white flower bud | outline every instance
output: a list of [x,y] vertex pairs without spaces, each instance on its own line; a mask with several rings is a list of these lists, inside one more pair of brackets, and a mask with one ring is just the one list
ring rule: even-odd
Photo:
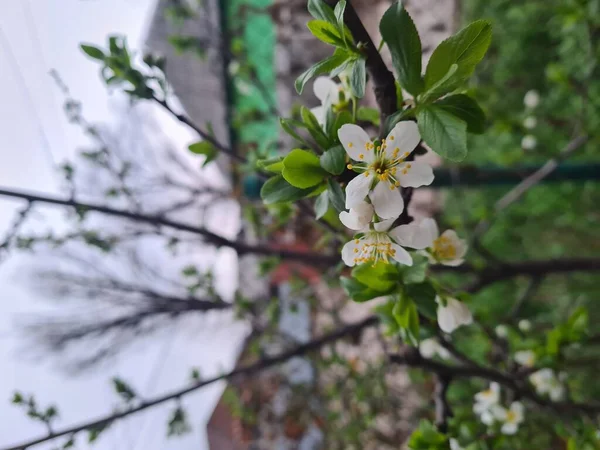
[[498,325],[497,327],[496,325],[495,332],[496,336],[500,338],[505,339],[508,337],[508,333],[509,331],[507,326],[503,325]]
[[531,330],[531,322],[528,320],[524,319],[520,321],[519,321],[518,325],[519,329],[523,332],[527,332]]

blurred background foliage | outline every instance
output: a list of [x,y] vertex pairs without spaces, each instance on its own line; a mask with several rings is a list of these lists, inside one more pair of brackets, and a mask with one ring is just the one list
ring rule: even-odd
[[[589,135],[589,141],[560,165],[572,170],[600,160],[600,45],[600,0],[550,0],[519,2],[504,0],[465,0],[462,4],[462,23],[485,17],[493,22],[494,36],[490,50],[477,72],[472,92],[486,111],[489,122],[486,133],[471,137],[468,162],[480,166],[519,167],[525,165],[541,165],[559,154],[569,141],[580,135]],[[519,201],[497,214],[493,206],[511,187],[466,188],[447,190],[442,221],[469,237],[480,221],[493,218],[493,224],[481,241],[485,252],[472,251],[471,256],[474,263],[511,261],[599,255],[600,212],[598,208],[600,186],[595,181],[579,181],[541,184],[533,188]],[[490,286],[473,296],[470,303],[483,324],[497,323],[498,317],[506,316],[511,332],[507,340],[512,350],[533,347],[539,355],[549,356],[550,341],[564,330],[551,332],[572,315],[579,325],[597,324],[600,317],[600,285],[597,274],[571,273],[550,275],[544,279],[534,280],[523,277]],[[568,382],[573,398],[582,400],[599,397],[600,385],[595,381],[600,355],[597,345],[579,346],[571,345],[552,363],[569,365],[568,359],[579,360],[587,357],[587,363],[571,370]],[[544,420],[532,414],[527,417],[528,448],[563,448],[559,436],[569,433],[549,416]],[[481,343],[489,341],[483,336],[494,331],[472,328],[460,330],[456,337],[458,345],[478,360],[496,357],[497,349]],[[455,411],[458,419],[471,415],[469,398],[474,394],[473,386],[466,383],[455,383],[450,392],[451,404],[468,406]],[[531,320],[534,328],[549,331],[546,341],[532,341],[516,327],[516,322],[523,318]],[[525,94],[533,89],[539,93],[539,104],[534,108],[527,108],[524,103]],[[520,310],[518,318],[508,318],[511,309],[528,290],[529,295]],[[532,135],[538,143],[531,149],[522,149],[522,138]],[[523,122],[529,117],[535,117],[536,126],[528,129]],[[569,443],[569,449],[585,448],[573,437]],[[475,437],[478,433],[465,424],[463,433]],[[493,448],[516,448],[509,437],[507,442]],[[454,276],[452,281],[459,285],[462,277]],[[587,331],[595,332],[593,325]]]

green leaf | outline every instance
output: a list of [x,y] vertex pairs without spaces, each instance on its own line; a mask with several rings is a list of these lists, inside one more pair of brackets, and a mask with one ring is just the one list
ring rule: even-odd
[[400,328],[403,340],[414,345],[417,345],[419,341],[419,319],[416,305],[412,299],[405,295],[401,295],[397,301],[393,309],[393,314]]
[[342,34],[334,24],[321,20],[312,20],[307,23],[307,26],[311,32],[315,37],[323,42],[339,47],[344,47],[346,46],[344,38]]
[[283,162],[283,157],[276,157],[257,161],[257,166],[262,169],[265,170],[276,173],[281,173],[284,167]]
[[289,135],[304,145],[308,146],[308,144],[304,138],[298,134],[294,128],[292,127],[293,123],[298,121],[291,119],[280,118],[280,124],[283,130]]
[[421,43],[418,32],[410,16],[400,1],[391,5],[383,16],[380,23],[380,32],[390,51],[392,58],[392,62],[396,71],[400,84],[410,93],[414,96],[418,95],[423,89],[424,84],[421,75],[421,67],[422,54]]
[[453,64],[445,75],[440,79],[423,94],[417,99],[422,103],[427,103],[438,98],[449,91],[453,90],[453,83],[455,83],[454,76],[458,70],[458,64]]
[[308,10],[311,15],[316,19],[326,21],[335,24],[336,20],[334,13],[331,7],[322,0],[308,0]]
[[417,118],[419,130],[423,139],[433,151],[450,160],[455,161],[461,161],[467,156],[467,126],[465,122],[452,114],[437,106],[433,105],[420,108],[417,112]]
[[413,266],[403,266],[402,271],[402,278],[404,285],[409,284],[422,283],[425,279],[428,266],[428,261],[426,257],[422,255],[417,254],[413,256]]
[[202,165],[203,168],[205,166],[216,158],[218,154],[218,150],[214,146],[213,144],[207,141],[201,141],[190,145],[189,144],[188,148],[192,153],[205,156],[205,159]]
[[396,267],[392,264],[382,262],[375,264],[361,264],[355,267],[352,271],[353,278],[373,289],[384,293],[388,292],[395,286],[398,281],[399,276]]
[[446,97],[434,104],[467,123],[467,132],[479,134],[484,132],[485,128],[485,114],[476,101],[470,97],[464,94],[459,94]]
[[284,158],[283,162],[284,168],[282,174],[286,181],[295,187],[303,189],[311,187],[320,183],[327,173],[321,168],[319,158],[309,151],[298,149],[294,149]]
[[364,302],[380,296],[383,294],[381,292],[370,288],[362,283],[352,278],[345,277],[341,277],[340,280],[341,285],[346,293],[353,301],[358,302]]
[[315,205],[315,212],[317,220],[321,219],[327,212],[329,207],[329,197],[327,191],[323,191],[317,198]]
[[404,293],[413,300],[416,304],[418,311],[426,317],[434,321],[437,319],[437,305],[435,301],[437,293],[435,289],[429,281],[417,284],[409,284],[404,287]]
[[347,61],[350,55],[349,53],[341,49],[337,49],[331,57],[330,57],[320,61],[301,74],[295,81],[295,88],[298,94],[301,94],[306,83],[315,76],[330,72]]
[[364,107],[359,107],[357,111],[357,119],[360,121],[366,121],[371,123],[376,126],[380,126],[380,114],[378,110],[374,108]]
[[80,47],[84,53],[85,53],[92,58],[98,60],[103,61],[107,57],[106,56],[103,51],[99,48],[94,46],[85,44],[81,44]]
[[124,400],[128,402],[132,400],[137,396],[135,392],[126,382],[119,378],[116,377],[112,379],[113,382],[113,386],[115,390]]
[[462,82],[469,78],[473,72],[475,67],[483,58],[491,42],[491,25],[489,21],[483,20],[479,20],[472,23],[460,31],[456,34],[445,40],[435,49],[430,59],[426,70],[425,79],[425,88],[429,89],[447,74],[453,64],[457,64],[458,68],[453,78],[453,82],[448,84],[446,92],[449,92],[455,88]]
[[349,111],[343,110],[335,117],[335,120],[332,120],[327,128],[327,134],[331,142],[339,142],[338,131],[344,124],[353,123],[353,119],[352,115]]
[[426,420],[422,420],[419,424],[418,428],[413,432],[409,440],[408,445],[409,449],[422,450],[448,450],[448,441],[446,436],[438,431],[436,427],[430,422]]
[[327,193],[328,191],[330,201],[335,210],[340,212],[345,210],[345,194],[338,183],[330,177],[327,181]]
[[338,145],[324,152],[320,157],[320,161],[321,167],[331,174],[337,175],[341,174],[344,170],[346,166],[346,153],[342,145]]
[[321,127],[321,126],[312,112],[306,107],[302,106],[301,109],[301,115],[304,125],[318,145],[323,148],[328,148],[330,143],[328,138]]
[[266,205],[271,204],[296,201],[309,195],[314,192],[316,188],[300,189],[291,185],[284,179],[282,175],[277,175],[267,180],[261,189],[260,195]]
[[350,88],[352,93],[355,97],[360,98],[364,97],[365,93],[366,77],[366,60],[363,58],[358,58],[351,64],[350,79]]

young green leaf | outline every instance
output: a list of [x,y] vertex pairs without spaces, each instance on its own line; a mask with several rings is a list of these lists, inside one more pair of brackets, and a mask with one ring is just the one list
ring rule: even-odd
[[349,123],[353,123],[352,113],[343,109],[335,118],[335,120],[330,121],[326,129],[328,138],[332,142],[339,142],[338,131],[343,125]]
[[473,72],[475,67],[483,58],[491,42],[491,23],[485,20],[479,20],[472,23],[460,31],[456,34],[445,40],[436,48],[431,57],[426,70],[425,79],[425,88],[429,89],[447,74],[453,64],[457,64],[458,68],[453,77],[453,82],[446,85],[446,92],[449,92],[455,88],[462,82],[469,78]]
[[459,94],[446,97],[435,103],[438,106],[462,120],[466,122],[468,132],[478,134],[483,133],[485,129],[485,114],[478,104],[476,100],[464,94]]
[[334,175],[338,175],[342,173],[346,166],[346,153],[344,149],[341,145],[333,147],[323,153],[320,157],[320,161],[321,167],[330,173]]
[[360,98],[364,97],[365,92],[366,78],[366,60],[363,58],[358,58],[351,64],[350,79],[350,88],[352,93],[355,97]]
[[81,44],[80,47],[84,53],[85,53],[92,58],[98,60],[103,61],[106,57],[103,51],[100,49],[94,46],[83,44]]
[[401,2],[397,2],[391,5],[383,16],[380,23],[380,32],[390,51],[392,57],[392,61],[400,83],[406,90],[414,96],[418,95],[423,89],[423,80],[421,74],[421,63],[422,55],[421,42],[416,28],[413,21]]
[[467,156],[467,126],[465,122],[452,114],[437,106],[431,105],[421,108],[417,112],[417,119],[420,133],[423,139],[433,151],[450,160],[455,161],[461,161]]
[[347,46],[345,30],[344,19],[344,14],[346,6],[346,0],[339,0],[335,6],[334,11],[337,26],[344,41],[344,45]]
[[323,130],[320,124],[312,112],[306,107],[302,106],[301,109],[301,115],[304,125],[311,135],[320,147],[325,148],[329,147],[330,142],[328,137]]
[[329,197],[327,191],[323,191],[317,198],[315,205],[315,212],[317,220],[321,219],[327,212],[329,208]]
[[289,135],[295,139],[299,142],[306,146],[308,146],[308,144],[305,139],[296,132],[296,131],[292,126],[295,121],[291,119],[280,118],[280,124],[283,130]]
[[434,287],[429,282],[425,281],[426,282],[415,284],[409,284],[404,287],[404,293],[416,303],[417,308],[420,313],[432,320],[435,321],[437,317],[437,305],[435,301],[437,293]]
[[191,152],[195,154],[204,155],[205,159],[202,165],[203,168],[205,166],[216,158],[218,154],[218,150],[214,146],[214,145],[207,141],[202,141],[189,145],[188,148]]
[[308,196],[314,192],[319,186],[306,189],[300,189],[291,185],[284,179],[282,175],[277,175],[268,179],[262,187],[260,194],[265,204],[271,204],[289,202],[295,201]]
[[313,187],[321,182],[327,173],[321,168],[319,158],[309,151],[298,149],[294,149],[286,156],[283,161],[284,168],[282,174],[286,181],[295,187],[302,189]]
[[426,277],[426,273],[428,265],[428,261],[426,257],[418,254],[413,256],[413,266],[406,266],[402,267],[402,279],[405,285],[409,284],[422,283]]
[[382,262],[375,264],[362,264],[355,267],[352,271],[352,275],[355,279],[369,287],[382,293],[387,293],[396,285],[398,278],[398,274],[394,265]]
[[342,49],[337,49],[332,56],[321,61],[312,66],[298,77],[295,82],[295,88],[298,94],[301,94],[306,83],[315,76],[330,72],[347,61],[351,54]]
[[330,177],[327,181],[327,191],[329,195],[330,202],[336,211],[340,212],[345,210],[345,194],[338,183]]
[[283,165],[283,157],[273,157],[275,158],[266,159],[257,161],[257,166],[262,169],[272,172],[279,173],[283,170],[284,166]]
[[331,7],[322,0],[308,0],[308,10],[311,15],[316,19],[326,21],[335,24],[336,20],[334,13]]
[[341,277],[340,282],[342,287],[346,293],[353,301],[358,302],[364,302],[380,296],[383,294],[381,292],[370,288],[362,283],[352,278],[345,277]]
[[419,341],[419,319],[416,305],[412,299],[405,295],[401,295],[397,301],[393,309],[393,314],[400,328],[403,340],[414,345],[417,345]]
[[346,47],[345,39],[340,31],[335,25],[325,21],[319,20],[313,20],[308,22],[307,26],[311,32],[315,37],[323,42],[333,45],[337,47]]
[[380,114],[378,110],[374,108],[364,107],[359,107],[357,111],[357,120],[362,121],[370,122],[372,124],[376,126],[380,126]]

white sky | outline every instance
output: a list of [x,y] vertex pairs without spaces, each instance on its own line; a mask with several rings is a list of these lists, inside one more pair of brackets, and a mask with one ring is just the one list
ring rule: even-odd
[[[131,48],[140,45],[155,0],[0,0],[0,84],[3,88],[0,104],[0,186],[54,193],[60,193],[51,161],[61,161],[72,155],[77,146],[85,142],[78,129],[68,124],[62,110],[62,97],[48,73],[52,68],[57,70],[69,88],[73,97],[82,101],[86,117],[90,122],[112,121],[109,97],[98,75],[98,66],[85,58],[77,47],[80,42],[104,44],[109,33],[127,34]],[[183,385],[189,378],[190,366],[200,367],[203,374],[215,373],[230,367],[243,330],[240,326],[224,327],[217,322],[195,334],[188,331],[170,332],[157,336],[114,364],[78,378],[69,377],[44,362],[34,362],[19,353],[13,323],[24,313],[38,311],[46,306],[18,275],[27,264],[27,258],[17,257],[0,264],[0,404],[0,448],[44,433],[44,428],[27,419],[21,411],[8,403],[15,389],[35,394],[42,405],[56,401],[62,414],[57,428],[93,418],[110,411],[117,400],[107,383],[110,377],[118,375],[128,380],[146,396],[154,395]],[[101,449],[205,449],[204,424],[223,386],[215,386],[188,397],[185,403],[189,405],[194,433],[180,439],[165,440],[167,410],[151,412],[121,423],[108,432],[93,448]],[[0,233],[4,234],[18,203],[0,198]],[[189,140],[189,136],[175,124],[165,122],[165,126],[180,142]]]

